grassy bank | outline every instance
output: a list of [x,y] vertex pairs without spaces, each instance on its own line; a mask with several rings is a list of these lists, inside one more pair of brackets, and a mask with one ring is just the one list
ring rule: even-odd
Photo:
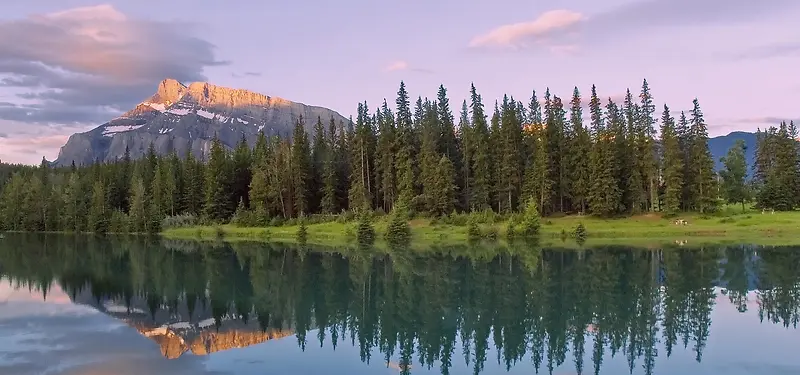
[[[706,216],[698,214],[689,214],[671,218],[650,214],[617,219],[607,219],[585,216],[571,216],[542,219],[541,236],[543,242],[561,241],[564,236],[569,236],[579,224],[584,224],[588,233],[588,244],[618,243],[631,244],[647,244],[681,242],[702,243],[737,242],[772,244],[800,244],[800,212],[767,213],[763,214],[759,211],[750,211],[743,213],[733,208],[713,216]],[[245,228],[228,225],[218,226],[201,226],[166,229],[163,233],[165,238],[210,240],[295,242],[298,225],[260,228]],[[443,244],[464,242],[468,240],[467,225],[446,224],[442,220],[416,219],[410,221],[413,242],[424,244]],[[356,241],[356,223],[329,222],[308,225],[308,243],[324,245],[346,245]],[[481,231],[490,238],[505,239],[509,222],[499,219],[495,222],[480,224]],[[380,242],[389,220],[382,216],[373,222]],[[685,220],[687,225],[675,225],[677,219]]]

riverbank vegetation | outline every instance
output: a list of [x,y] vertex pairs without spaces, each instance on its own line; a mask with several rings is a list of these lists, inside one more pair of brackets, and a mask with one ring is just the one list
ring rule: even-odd
[[[545,90],[541,101],[534,90],[528,104],[509,95],[491,104],[485,102],[473,84],[456,120],[444,87],[440,87],[434,100],[418,97],[415,105],[402,82],[392,110],[385,101],[373,112],[366,103],[359,103],[356,119],[346,124],[298,117],[292,137],[263,133],[253,145],[243,139],[235,149],[227,150],[214,138],[206,155],[178,155],[174,143],[170,155],[156,155],[153,146],[141,161],[126,156],[113,163],[53,168],[45,161],[38,167],[0,165],[0,229],[14,231],[138,232],[205,233],[211,227],[217,233],[268,233],[275,237],[287,230],[297,235],[301,220],[309,237],[337,230],[340,237],[358,224],[360,212],[375,218],[376,240],[390,232],[405,237],[480,237],[558,235],[574,233],[580,223],[585,236],[624,236],[729,234],[752,230],[752,234],[782,233],[793,225],[789,216],[777,215],[788,222],[777,225],[760,212],[793,211],[800,205],[800,156],[795,125],[787,122],[758,133],[755,165],[747,166],[743,143],[737,143],[723,159],[724,170],[717,174],[708,146],[707,126],[698,99],[693,101],[691,111],[676,114],[665,104],[659,117],[648,83],[644,81],[637,97],[629,91],[622,103],[601,100],[592,86],[585,115],[583,94],[576,88],[568,101]],[[743,212],[752,202],[758,214],[727,220],[716,216],[725,202],[741,205]],[[689,216],[690,226],[674,226],[670,219]],[[316,121],[310,133],[305,130],[308,121]]]

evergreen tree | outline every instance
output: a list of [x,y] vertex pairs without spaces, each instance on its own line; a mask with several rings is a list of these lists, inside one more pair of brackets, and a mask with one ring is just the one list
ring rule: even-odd
[[314,132],[313,141],[311,149],[311,184],[314,194],[311,200],[310,208],[312,212],[321,211],[321,202],[323,194],[324,176],[324,167],[328,152],[327,148],[328,144],[328,140],[325,134],[325,128],[319,115],[314,127]]
[[378,177],[379,185],[380,204],[384,211],[388,212],[391,208],[396,198],[397,191],[395,167],[396,145],[396,132],[394,116],[384,99],[381,109],[381,116],[379,124],[378,138],[376,152],[376,172]]
[[400,87],[397,94],[396,107],[396,111],[397,141],[395,149],[397,153],[395,160],[395,168],[397,175],[397,182],[398,194],[404,196],[409,200],[414,196],[414,185],[415,181],[414,166],[414,146],[413,125],[409,99],[404,82],[401,81]]
[[194,215],[201,215],[204,203],[204,190],[205,182],[203,164],[196,159],[191,151],[191,147],[189,147],[185,157],[183,173],[184,189],[182,200],[182,205],[187,213]]
[[549,177],[547,161],[548,161],[546,132],[540,104],[534,89],[529,106],[529,125],[526,132],[526,141],[528,158],[526,163],[525,172],[525,193],[526,199],[533,197],[537,200],[540,211],[550,204],[550,190],[553,183]]
[[423,103],[422,116],[420,126],[421,138],[420,159],[420,171],[419,178],[422,186],[423,200],[425,204],[424,209],[433,212],[435,211],[435,207],[436,187],[438,178],[437,169],[439,158],[439,140],[441,133],[441,129],[438,123],[437,113],[434,104],[427,100]]
[[233,151],[232,167],[231,200],[231,207],[239,202],[243,200],[246,207],[249,207],[249,188],[252,177],[252,172],[251,168],[252,162],[252,152],[243,133],[242,137]]
[[659,168],[656,156],[655,129],[655,114],[656,108],[646,78],[643,82],[640,97],[640,123],[637,134],[637,151],[641,158],[639,166],[641,175],[646,187],[649,202],[648,209],[655,212],[658,208],[658,173]]
[[581,95],[577,87],[574,87],[573,96],[571,101],[570,120],[573,136],[570,148],[570,176],[573,202],[581,213],[586,210],[590,184],[590,178],[589,161],[586,155],[590,155],[591,147],[591,140],[589,131],[583,124],[583,115]]
[[474,150],[472,128],[469,116],[469,108],[465,99],[462,104],[458,128],[458,141],[462,151],[461,156],[462,160],[460,164],[461,167],[459,175],[461,176],[460,187],[460,202],[462,210],[468,210],[471,206],[471,187],[474,183],[472,179],[472,161]]
[[206,217],[213,221],[219,222],[227,220],[234,211],[231,190],[232,171],[227,153],[219,139],[215,136],[211,143],[210,152],[207,166],[205,172],[205,201],[204,212]]
[[746,148],[744,141],[739,139],[728,151],[726,156],[721,158],[724,168],[720,173],[722,180],[724,196],[728,203],[736,204],[740,203],[744,212],[745,208],[745,203],[748,198],[746,180],[746,175],[747,167],[745,154]]
[[134,174],[131,186],[130,211],[131,232],[145,232],[146,230],[149,217],[148,210],[148,205],[145,186],[142,178],[138,174]]
[[350,181],[350,187],[348,195],[349,207],[354,210],[363,209],[371,209],[372,195],[372,172],[374,149],[374,131],[370,117],[368,108],[366,103],[359,103],[358,108],[358,114],[354,137],[351,142],[351,155],[352,165]]
[[[630,213],[635,214],[644,211],[647,206],[648,194],[645,188],[643,172],[643,155],[640,143],[644,142],[640,124],[642,109],[634,103],[631,92],[627,91],[622,111],[624,115],[612,116],[612,127],[618,130],[615,137],[618,142],[618,160],[620,165],[619,174],[620,182],[624,183],[620,187],[623,192],[623,198],[626,208]],[[624,125],[622,122],[624,117]]]
[[[593,147],[590,156],[590,172],[592,184],[589,196],[590,207],[593,213],[603,216],[609,216],[618,212],[620,206],[621,194],[617,177],[616,164],[616,134],[603,123],[603,116],[600,101],[593,85],[590,107],[593,137]],[[612,116],[616,116],[616,106],[610,100],[607,109]]]
[[437,117],[441,135],[439,139],[439,153],[448,157],[454,169],[455,175],[456,186],[462,186],[463,184],[461,173],[462,169],[461,165],[463,158],[461,154],[461,149],[455,127],[455,122],[454,118],[447,95],[447,91],[443,85],[440,85],[437,96],[436,105],[437,103]]
[[332,214],[336,212],[338,208],[337,194],[338,180],[337,167],[338,161],[336,149],[336,129],[335,120],[331,117],[328,133],[326,152],[324,160],[323,177],[324,181],[323,186],[323,191],[321,201],[321,210],[325,213]]
[[310,148],[302,114],[298,119],[295,124],[292,141],[290,165],[289,172],[291,175],[293,194],[294,210],[298,216],[303,216],[309,213],[309,201],[311,194],[309,187],[311,175],[310,174],[311,165],[310,156]]
[[703,114],[700,108],[698,100],[694,98],[691,116],[690,140],[691,166],[693,178],[689,187],[691,193],[694,198],[690,205],[702,213],[714,211],[716,209],[718,192],[716,184],[716,174],[714,171],[714,163],[708,145],[708,139],[707,126],[705,123]]
[[433,213],[440,216],[449,214],[455,209],[456,197],[455,171],[451,161],[446,155],[442,155],[436,167],[436,174],[437,178],[431,196],[432,209]]
[[517,106],[514,100],[504,96],[502,107],[499,141],[498,149],[502,155],[499,159],[498,172],[499,176],[498,181],[500,196],[498,200],[502,211],[511,212],[516,210],[520,193],[522,189],[522,175],[520,165],[523,165],[523,159],[521,151],[522,145],[522,138],[521,125],[518,121]]
[[491,191],[490,170],[490,154],[489,135],[484,108],[481,97],[476,91],[474,84],[472,84],[470,93],[471,101],[472,144],[474,145],[473,152],[472,186],[470,188],[472,193],[471,202],[471,209],[474,211],[480,211],[490,208],[490,195]]
[[668,214],[674,214],[680,211],[683,191],[684,156],[681,149],[679,136],[677,132],[674,119],[670,114],[670,108],[665,104],[661,120],[662,163],[663,170],[662,173],[665,187],[664,190],[664,211]]

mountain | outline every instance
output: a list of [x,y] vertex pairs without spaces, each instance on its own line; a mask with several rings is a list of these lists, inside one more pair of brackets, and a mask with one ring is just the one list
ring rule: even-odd
[[746,150],[745,154],[748,168],[748,175],[752,175],[752,167],[755,161],[756,137],[755,133],[737,131],[727,135],[714,137],[709,139],[708,143],[710,151],[715,162],[715,167],[717,171],[721,170],[725,167],[720,160],[720,158],[724,157],[732,146],[734,146],[737,140],[740,139],[745,140]]
[[294,124],[301,115],[304,119],[307,131],[311,130],[319,116],[327,124],[332,117],[337,123],[349,121],[338,113],[326,108],[306,105],[276,97],[272,97],[245,90],[228,88],[201,82],[192,83],[187,86],[173,79],[166,79],[159,84],[156,93],[123,115],[87,132],[72,135],[61,149],[55,165],[89,164],[95,161],[107,162],[123,157],[127,146],[133,159],[142,157],[152,142],[159,154],[167,153],[174,147],[182,156],[189,146],[196,157],[201,157],[209,151],[211,141],[216,134],[224,145],[233,148],[245,136],[252,146],[261,130],[268,135],[290,135]]

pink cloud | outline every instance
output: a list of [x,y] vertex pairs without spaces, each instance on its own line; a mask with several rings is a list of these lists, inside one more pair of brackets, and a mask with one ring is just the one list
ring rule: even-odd
[[531,21],[509,24],[500,26],[484,34],[477,36],[471,40],[469,47],[486,47],[493,46],[517,48],[523,45],[526,40],[537,39],[541,40],[557,31],[563,30],[573,26],[587,19],[583,14],[567,10],[552,10],[542,14],[537,18]]
[[399,61],[395,61],[390,64],[386,66],[385,70],[388,71],[397,71],[406,70],[410,67],[409,66],[408,62],[401,60],[397,60]]

